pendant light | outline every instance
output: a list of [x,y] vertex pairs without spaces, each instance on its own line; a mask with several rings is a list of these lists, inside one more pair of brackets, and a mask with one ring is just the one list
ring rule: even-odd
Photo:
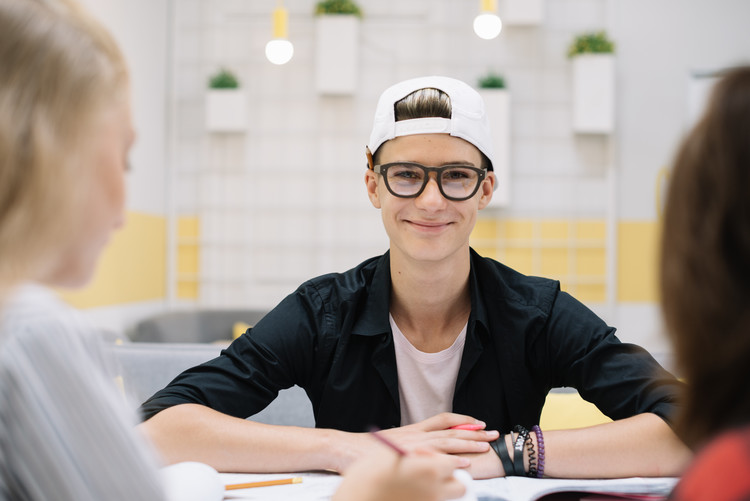
[[288,32],[287,28],[288,20],[288,13],[280,1],[278,6],[273,12],[272,22],[273,26],[273,38],[266,44],[265,51],[265,55],[270,62],[277,65],[283,65],[290,61],[294,52],[293,44],[288,39]]

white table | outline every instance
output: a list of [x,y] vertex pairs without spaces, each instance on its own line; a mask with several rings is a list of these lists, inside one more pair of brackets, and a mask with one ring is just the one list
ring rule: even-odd
[[[568,490],[591,492],[646,492],[666,494],[672,489],[678,479],[672,478],[636,478],[605,480],[582,480],[532,479],[521,477],[513,477],[484,480],[474,480],[472,489],[478,498],[492,497],[514,501],[533,500],[544,494]],[[220,474],[224,485],[302,476],[303,483],[226,491],[225,500],[235,499],[240,500],[308,501],[329,500],[342,480],[337,474],[323,472],[276,474]]]

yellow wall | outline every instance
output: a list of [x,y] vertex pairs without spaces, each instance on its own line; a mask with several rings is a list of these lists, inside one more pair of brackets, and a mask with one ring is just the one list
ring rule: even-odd
[[[480,254],[497,259],[523,273],[546,276],[560,280],[563,288],[585,302],[606,302],[606,226],[604,220],[513,220],[485,218],[479,220],[472,235],[472,245]],[[161,299],[166,298],[166,220],[160,216],[131,212],[126,227],[116,234],[103,255],[92,283],[82,291],[62,293],[63,298],[76,307],[87,308]],[[657,302],[658,241],[659,227],[655,221],[623,221],[618,224],[617,302]],[[177,298],[196,299],[199,293],[200,243],[200,222],[197,216],[182,216],[177,221]]]
[[482,255],[494,258],[524,274],[543,276],[560,280],[562,288],[585,302],[606,302],[606,225],[603,220],[529,219],[503,219],[485,218],[479,220],[472,235],[471,244]]
[[[560,280],[562,288],[584,302],[605,302],[607,286],[606,265],[607,256],[606,225],[605,220],[520,219],[512,220],[485,218],[478,220],[471,238],[471,244],[482,255],[494,258],[525,274],[544,276]],[[617,302],[657,302],[658,242],[659,231],[658,224],[653,221],[621,221],[618,225],[617,268]]]
[[179,299],[197,299],[199,295],[200,245],[200,219],[196,216],[182,216],[178,218],[177,227],[177,289],[176,294]]
[[128,214],[126,227],[116,233],[100,259],[94,279],[85,289],[73,292],[61,292],[62,298],[77,308],[88,308],[162,299],[166,297],[166,225],[165,218],[161,216],[132,212]]
[[619,223],[618,246],[618,283],[617,300],[623,302],[658,302],[658,260],[660,228],[658,223],[653,221],[623,221]]

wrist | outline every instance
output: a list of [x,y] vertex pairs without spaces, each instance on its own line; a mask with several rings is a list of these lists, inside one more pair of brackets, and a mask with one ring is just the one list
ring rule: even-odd
[[363,440],[367,434],[346,432],[330,429],[321,429],[322,446],[317,449],[322,453],[321,462],[325,465],[324,469],[336,471],[341,474],[353,463],[360,457],[364,456],[366,451],[367,447]]

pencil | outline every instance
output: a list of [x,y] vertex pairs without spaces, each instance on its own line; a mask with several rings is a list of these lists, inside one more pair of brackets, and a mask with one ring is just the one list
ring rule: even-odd
[[378,428],[374,428],[369,431],[374,437],[392,449],[396,452],[401,456],[405,456],[407,453],[401,448],[381,434],[380,435]]
[[300,477],[294,477],[292,478],[288,478],[264,481],[260,481],[247,483],[234,484],[230,484],[225,486],[225,490],[232,490],[250,488],[271,486],[301,483],[303,479]]

